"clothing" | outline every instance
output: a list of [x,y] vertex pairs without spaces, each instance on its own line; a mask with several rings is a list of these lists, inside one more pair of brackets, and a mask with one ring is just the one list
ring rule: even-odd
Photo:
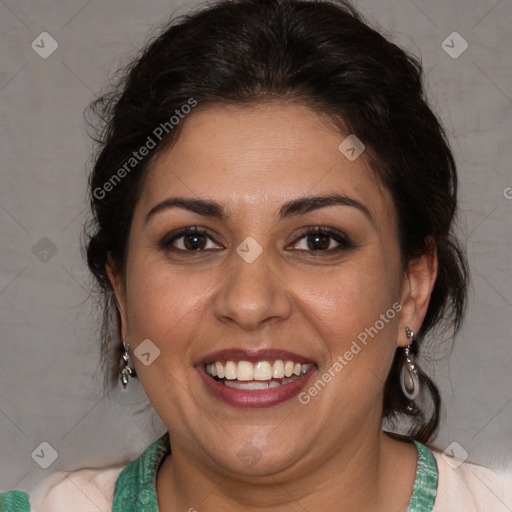
[[[167,433],[150,445],[134,462],[124,466],[117,466],[101,470],[82,470],[70,473],[55,473],[43,481],[30,495],[22,491],[15,490],[0,495],[0,512],[158,512],[155,483],[158,468],[170,452],[169,437]],[[438,453],[415,441],[418,452],[418,462],[413,492],[407,512],[510,512],[512,508],[512,473],[497,473],[484,467],[466,463],[457,468],[452,468]]]

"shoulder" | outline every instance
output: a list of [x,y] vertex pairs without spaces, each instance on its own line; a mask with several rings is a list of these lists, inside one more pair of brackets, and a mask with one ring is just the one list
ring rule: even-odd
[[103,469],[84,469],[72,472],[58,472],[54,473],[39,483],[30,493],[31,512],[69,512],[69,510],[79,510],[83,512],[110,512],[112,505],[117,478],[125,466],[119,465]]
[[440,452],[432,450],[439,471],[437,495],[433,512],[451,512],[455,510],[465,510],[465,512],[509,512],[512,507],[512,467],[505,470],[496,470],[468,462],[461,463],[456,459],[444,458]]

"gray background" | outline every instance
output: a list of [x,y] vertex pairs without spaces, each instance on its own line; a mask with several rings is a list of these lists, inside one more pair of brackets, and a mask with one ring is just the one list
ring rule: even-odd
[[[51,471],[100,466],[131,460],[165,430],[153,414],[133,414],[145,399],[136,384],[126,395],[115,390],[105,396],[101,384],[95,306],[87,297],[91,281],[80,253],[79,240],[85,213],[86,173],[91,146],[84,129],[83,110],[112,75],[172,13],[183,13],[198,2],[165,1],[89,0],[0,0],[0,319],[1,323],[0,380],[0,489],[28,488]],[[474,284],[468,318],[450,359],[440,355],[432,370],[442,389],[444,403],[442,428],[435,445],[442,449],[455,440],[468,452],[471,460],[496,467],[512,457],[512,380],[511,376],[512,286],[512,198],[512,175],[510,168],[512,157],[512,0],[386,0],[361,0],[354,3],[368,19],[391,33],[395,42],[421,56],[428,75],[428,96],[446,126],[458,164],[461,182],[462,232],[467,242]],[[467,50],[455,60],[445,52],[441,43],[455,30],[470,44]],[[58,49],[45,60],[30,45],[45,30],[58,42]],[[59,454],[49,469],[42,469],[30,456],[45,441]],[[460,49],[459,42],[446,43]]]

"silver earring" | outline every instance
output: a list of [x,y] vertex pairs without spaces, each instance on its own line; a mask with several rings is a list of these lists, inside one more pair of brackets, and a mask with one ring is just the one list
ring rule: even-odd
[[406,332],[407,338],[411,340],[409,344],[405,349],[405,357],[406,359],[402,367],[400,375],[400,380],[403,393],[409,400],[413,401],[418,397],[420,390],[420,385],[415,358],[409,351],[414,340],[415,333],[408,327],[406,327]]
[[121,380],[124,390],[128,383],[129,377],[135,377],[136,375],[134,370],[131,366],[129,362],[129,344],[127,347],[123,338],[123,348],[121,368],[120,372],[121,376]]

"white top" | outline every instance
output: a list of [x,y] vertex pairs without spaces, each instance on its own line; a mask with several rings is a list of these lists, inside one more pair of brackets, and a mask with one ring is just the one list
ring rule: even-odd
[[[438,466],[438,489],[433,512],[512,512],[512,470],[502,471],[495,471],[485,467],[466,462],[457,467],[452,463],[447,463],[439,452],[432,450]],[[61,472],[55,473],[46,478],[30,493],[31,512],[110,512],[113,500],[116,480],[125,466],[116,466],[99,470],[86,469],[69,473]]]

